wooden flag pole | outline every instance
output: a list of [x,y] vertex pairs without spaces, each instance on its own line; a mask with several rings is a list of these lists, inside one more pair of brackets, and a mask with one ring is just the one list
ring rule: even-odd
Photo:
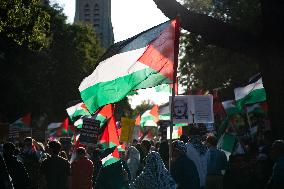
[[177,74],[178,60],[179,46],[180,28],[180,18],[179,14],[176,18],[175,32],[175,36],[174,57],[174,63],[173,70],[174,68],[173,75],[173,85],[171,101],[171,112],[170,127],[170,131],[169,148],[169,170],[171,170],[172,152],[172,142],[173,124],[173,120],[174,104],[174,100],[176,92],[175,89],[177,87],[175,87],[177,79],[176,80]]

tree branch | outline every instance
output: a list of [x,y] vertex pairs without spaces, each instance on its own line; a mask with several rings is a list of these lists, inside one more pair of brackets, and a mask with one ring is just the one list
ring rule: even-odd
[[168,18],[173,19],[178,15],[180,16],[181,20],[181,27],[186,30],[193,33],[200,34],[207,43],[211,44],[243,53],[251,56],[255,54],[256,50],[259,46],[259,41],[257,37],[250,34],[246,32],[241,31],[234,27],[226,23],[203,14],[194,13],[183,6],[175,0],[153,0],[157,6]]

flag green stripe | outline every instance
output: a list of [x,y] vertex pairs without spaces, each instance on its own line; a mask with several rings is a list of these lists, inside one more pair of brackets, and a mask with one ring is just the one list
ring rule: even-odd
[[93,113],[100,107],[107,104],[116,102],[121,100],[131,91],[135,89],[142,88],[151,87],[169,81],[165,76],[150,68],[145,69],[141,70],[117,79],[110,81],[98,83],[82,91],[81,92],[81,96],[86,105],[91,113]]
[[228,116],[229,116],[240,113],[242,112],[236,107],[232,107],[225,109],[225,110]]
[[104,150],[110,148],[116,147],[118,145],[110,141],[109,142],[103,141],[105,142],[99,142],[102,146],[102,147]]
[[104,163],[103,166],[105,167],[114,163],[118,162],[120,159],[118,158],[113,158],[115,157],[111,158]]
[[95,119],[99,121],[100,121],[100,127],[102,127],[104,125],[106,120],[107,120],[106,117],[100,114],[98,114]]
[[241,109],[245,104],[251,104],[264,101],[266,100],[266,95],[265,90],[263,87],[262,89],[258,89],[251,91],[248,95],[243,98],[236,101],[237,107]]
[[70,119],[73,121],[74,118],[79,116],[83,116],[90,115],[90,113],[83,109],[79,110],[77,110],[71,115],[69,115]]

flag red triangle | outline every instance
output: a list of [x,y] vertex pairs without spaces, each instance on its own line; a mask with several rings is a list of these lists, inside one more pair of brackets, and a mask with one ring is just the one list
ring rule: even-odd
[[99,109],[99,111],[97,113],[102,115],[103,116],[107,119],[113,116],[113,105],[111,104],[107,104],[109,105],[106,105]]
[[168,78],[172,80],[173,80],[174,67],[175,47],[175,43],[178,43],[177,39],[179,38],[179,29],[177,32],[177,28],[179,28],[178,20],[173,20],[168,28],[165,29],[148,47],[144,53],[139,59],[138,61],[144,64],[157,71]]
[[113,114],[113,105],[111,104],[104,106],[99,113],[108,118],[110,118],[110,119],[107,123],[106,127],[105,127],[102,135],[100,139],[100,143],[105,144],[110,148],[116,146],[120,145],[119,144],[118,134],[117,131],[115,118]]
[[29,126],[30,128],[31,124],[31,113],[28,113],[24,115],[21,120],[22,120],[22,121],[25,126]]
[[65,118],[61,125],[61,128],[64,128],[68,133],[68,127],[69,123],[68,118]]
[[154,105],[150,111],[150,114],[154,116],[155,117],[155,121],[156,123],[159,119],[159,115],[158,110],[159,110],[158,105]]
[[138,114],[135,120],[135,126],[139,126],[140,124],[141,119],[140,114]]

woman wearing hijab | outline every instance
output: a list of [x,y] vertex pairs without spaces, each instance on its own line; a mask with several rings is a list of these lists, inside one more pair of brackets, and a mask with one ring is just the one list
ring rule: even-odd
[[147,156],[145,161],[146,161],[145,167],[142,173],[131,183],[129,188],[132,189],[176,189],[176,184],[175,182],[168,171],[165,167],[159,153],[155,152],[150,152]]
[[133,146],[132,146],[130,147],[129,148],[127,153],[128,157],[127,164],[129,168],[131,175],[131,179],[132,181],[135,177],[136,178],[138,167],[139,169],[140,161],[140,154],[138,150]]

